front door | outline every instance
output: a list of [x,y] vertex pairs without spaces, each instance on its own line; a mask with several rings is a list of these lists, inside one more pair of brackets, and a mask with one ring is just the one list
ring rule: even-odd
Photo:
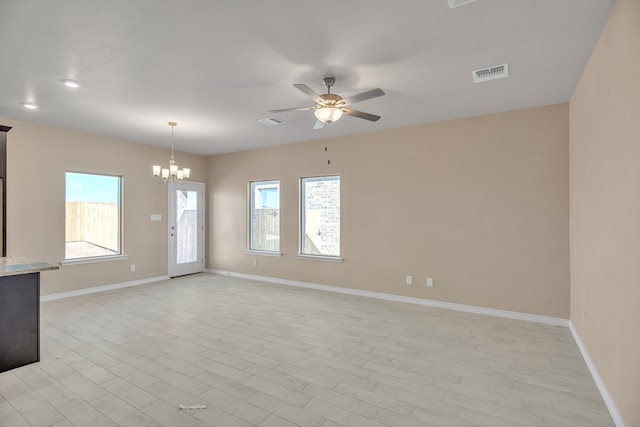
[[168,273],[170,277],[180,276],[204,271],[204,209],[205,203],[204,199],[205,183],[187,182],[176,184],[170,182],[168,186],[169,195],[168,232]]

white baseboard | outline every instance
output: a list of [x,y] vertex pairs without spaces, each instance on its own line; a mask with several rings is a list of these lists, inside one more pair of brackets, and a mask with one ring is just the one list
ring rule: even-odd
[[339,287],[292,280],[240,273],[214,269],[206,269],[205,272],[271,283],[300,287],[339,293],[361,296],[385,300],[414,304],[447,309],[514,319],[567,327],[569,326],[569,320],[560,318],[501,310],[461,304],[411,297]]
[[625,424],[619,411],[612,397],[608,391],[597,370],[585,346],[572,322],[570,322],[569,327],[574,339],[578,346],[591,374],[605,403],[614,422],[617,427],[625,427]]
[[126,282],[87,288],[65,292],[46,295],[40,297],[40,302],[44,302],[77,296],[106,291],[145,284],[169,279],[169,276],[160,276],[149,278]]

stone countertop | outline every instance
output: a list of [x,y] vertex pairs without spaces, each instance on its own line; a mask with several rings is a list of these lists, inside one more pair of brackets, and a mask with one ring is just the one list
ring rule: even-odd
[[59,265],[51,264],[22,257],[15,257],[12,256],[8,257],[0,257],[0,277],[18,275],[26,274],[50,270],[56,270],[60,268]]

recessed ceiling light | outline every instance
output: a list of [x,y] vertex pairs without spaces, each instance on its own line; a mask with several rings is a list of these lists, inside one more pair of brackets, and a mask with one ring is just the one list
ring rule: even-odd
[[79,86],[79,85],[76,81],[68,79],[63,80],[63,82],[67,87],[74,88],[78,88]]
[[34,110],[38,108],[39,106],[37,104],[28,102],[24,102],[26,103],[22,103],[22,104],[25,108]]

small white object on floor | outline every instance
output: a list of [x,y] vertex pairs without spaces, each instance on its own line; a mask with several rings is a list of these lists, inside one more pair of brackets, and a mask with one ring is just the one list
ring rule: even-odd
[[186,406],[182,404],[180,404],[179,407],[182,410],[193,410],[206,409],[207,407],[207,405],[198,405]]

